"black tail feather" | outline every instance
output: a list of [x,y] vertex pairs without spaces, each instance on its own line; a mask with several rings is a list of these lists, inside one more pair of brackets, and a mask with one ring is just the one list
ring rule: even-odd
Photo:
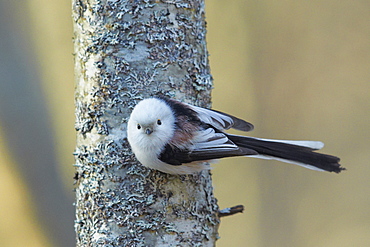
[[330,155],[314,152],[316,150],[313,148],[290,144],[282,142],[275,141],[271,141],[242,136],[232,135],[228,135],[229,139],[233,141],[238,146],[254,150],[260,155],[265,156],[268,158],[273,158],[290,163],[294,163],[305,167],[313,169],[318,169],[338,173],[346,169],[339,164],[340,158]]

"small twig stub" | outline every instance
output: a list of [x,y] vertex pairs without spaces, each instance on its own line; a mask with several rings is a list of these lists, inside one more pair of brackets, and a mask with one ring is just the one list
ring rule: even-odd
[[236,205],[236,206],[219,210],[218,215],[220,217],[229,216],[233,215],[237,213],[242,213],[244,210],[244,206],[242,205]]

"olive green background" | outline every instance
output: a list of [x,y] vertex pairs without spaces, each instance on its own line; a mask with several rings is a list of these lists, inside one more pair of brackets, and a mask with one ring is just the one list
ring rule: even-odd
[[[212,74],[214,78],[213,108],[244,118],[255,125],[255,129],[250,135],[264,138],[321,140],[327,144],[323,152],[338,155],[348,170],[339,175],[313,171],[279,162],[246,158],[233,158],[220,161],[213,168],[215,193],[221,208],[243,204],[246,212],[221,219],[219,246],[308,246],[370,246],[370,27],[370,1],[356,0],[292,1],[210,0],[205,2],[208,30],[207,38]],[[75,142],[73,96],[74,92],[71,2],[59,0],[34,0],[22,1],[0,0],[0,217],[0,246],[74,246],[73,219],[73,153]]]

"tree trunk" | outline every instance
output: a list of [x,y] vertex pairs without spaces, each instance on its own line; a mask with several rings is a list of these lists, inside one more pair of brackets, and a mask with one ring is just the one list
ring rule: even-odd
[[131,110],[139,100],[157,94],[166,95],[187,102],[205,107],[210,106],[210,93],[212,85],[205,39],[204,3],[200,0],[165,1],[73,0],[74,31],[75,29],[76,113],[77,146],[75,154],[76,160],[76,220],[77,246],[214,246],[218,237],[217,230],[219,222],[217,202],[213,195],[210,172],[206,171],[196,175],[182,176],[170,175],[148,169],[140,165],[132,154],[126,138],[126,125]]

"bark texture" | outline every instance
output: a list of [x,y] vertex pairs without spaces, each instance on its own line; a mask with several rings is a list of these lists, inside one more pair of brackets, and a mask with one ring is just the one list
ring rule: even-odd
[[77,145],[75,153],[76,161],[76,222],[77,246],[214,246],[219,222],[217,202],[213,195],[210,175],[208,171],[192,176],[174,176],[150,170],[140,165],[131,153],[126,137],[126,125],[130,112],[138,100],[157,94],[162,94],[187,102],[205,107],[210,106],[210,94],[212,83],[209,68],[205,37],[204,3],[200,0],[182,1],[165,0],[161,1],[73,0],[73,13],[75,36],[76,104],[76,117]]

